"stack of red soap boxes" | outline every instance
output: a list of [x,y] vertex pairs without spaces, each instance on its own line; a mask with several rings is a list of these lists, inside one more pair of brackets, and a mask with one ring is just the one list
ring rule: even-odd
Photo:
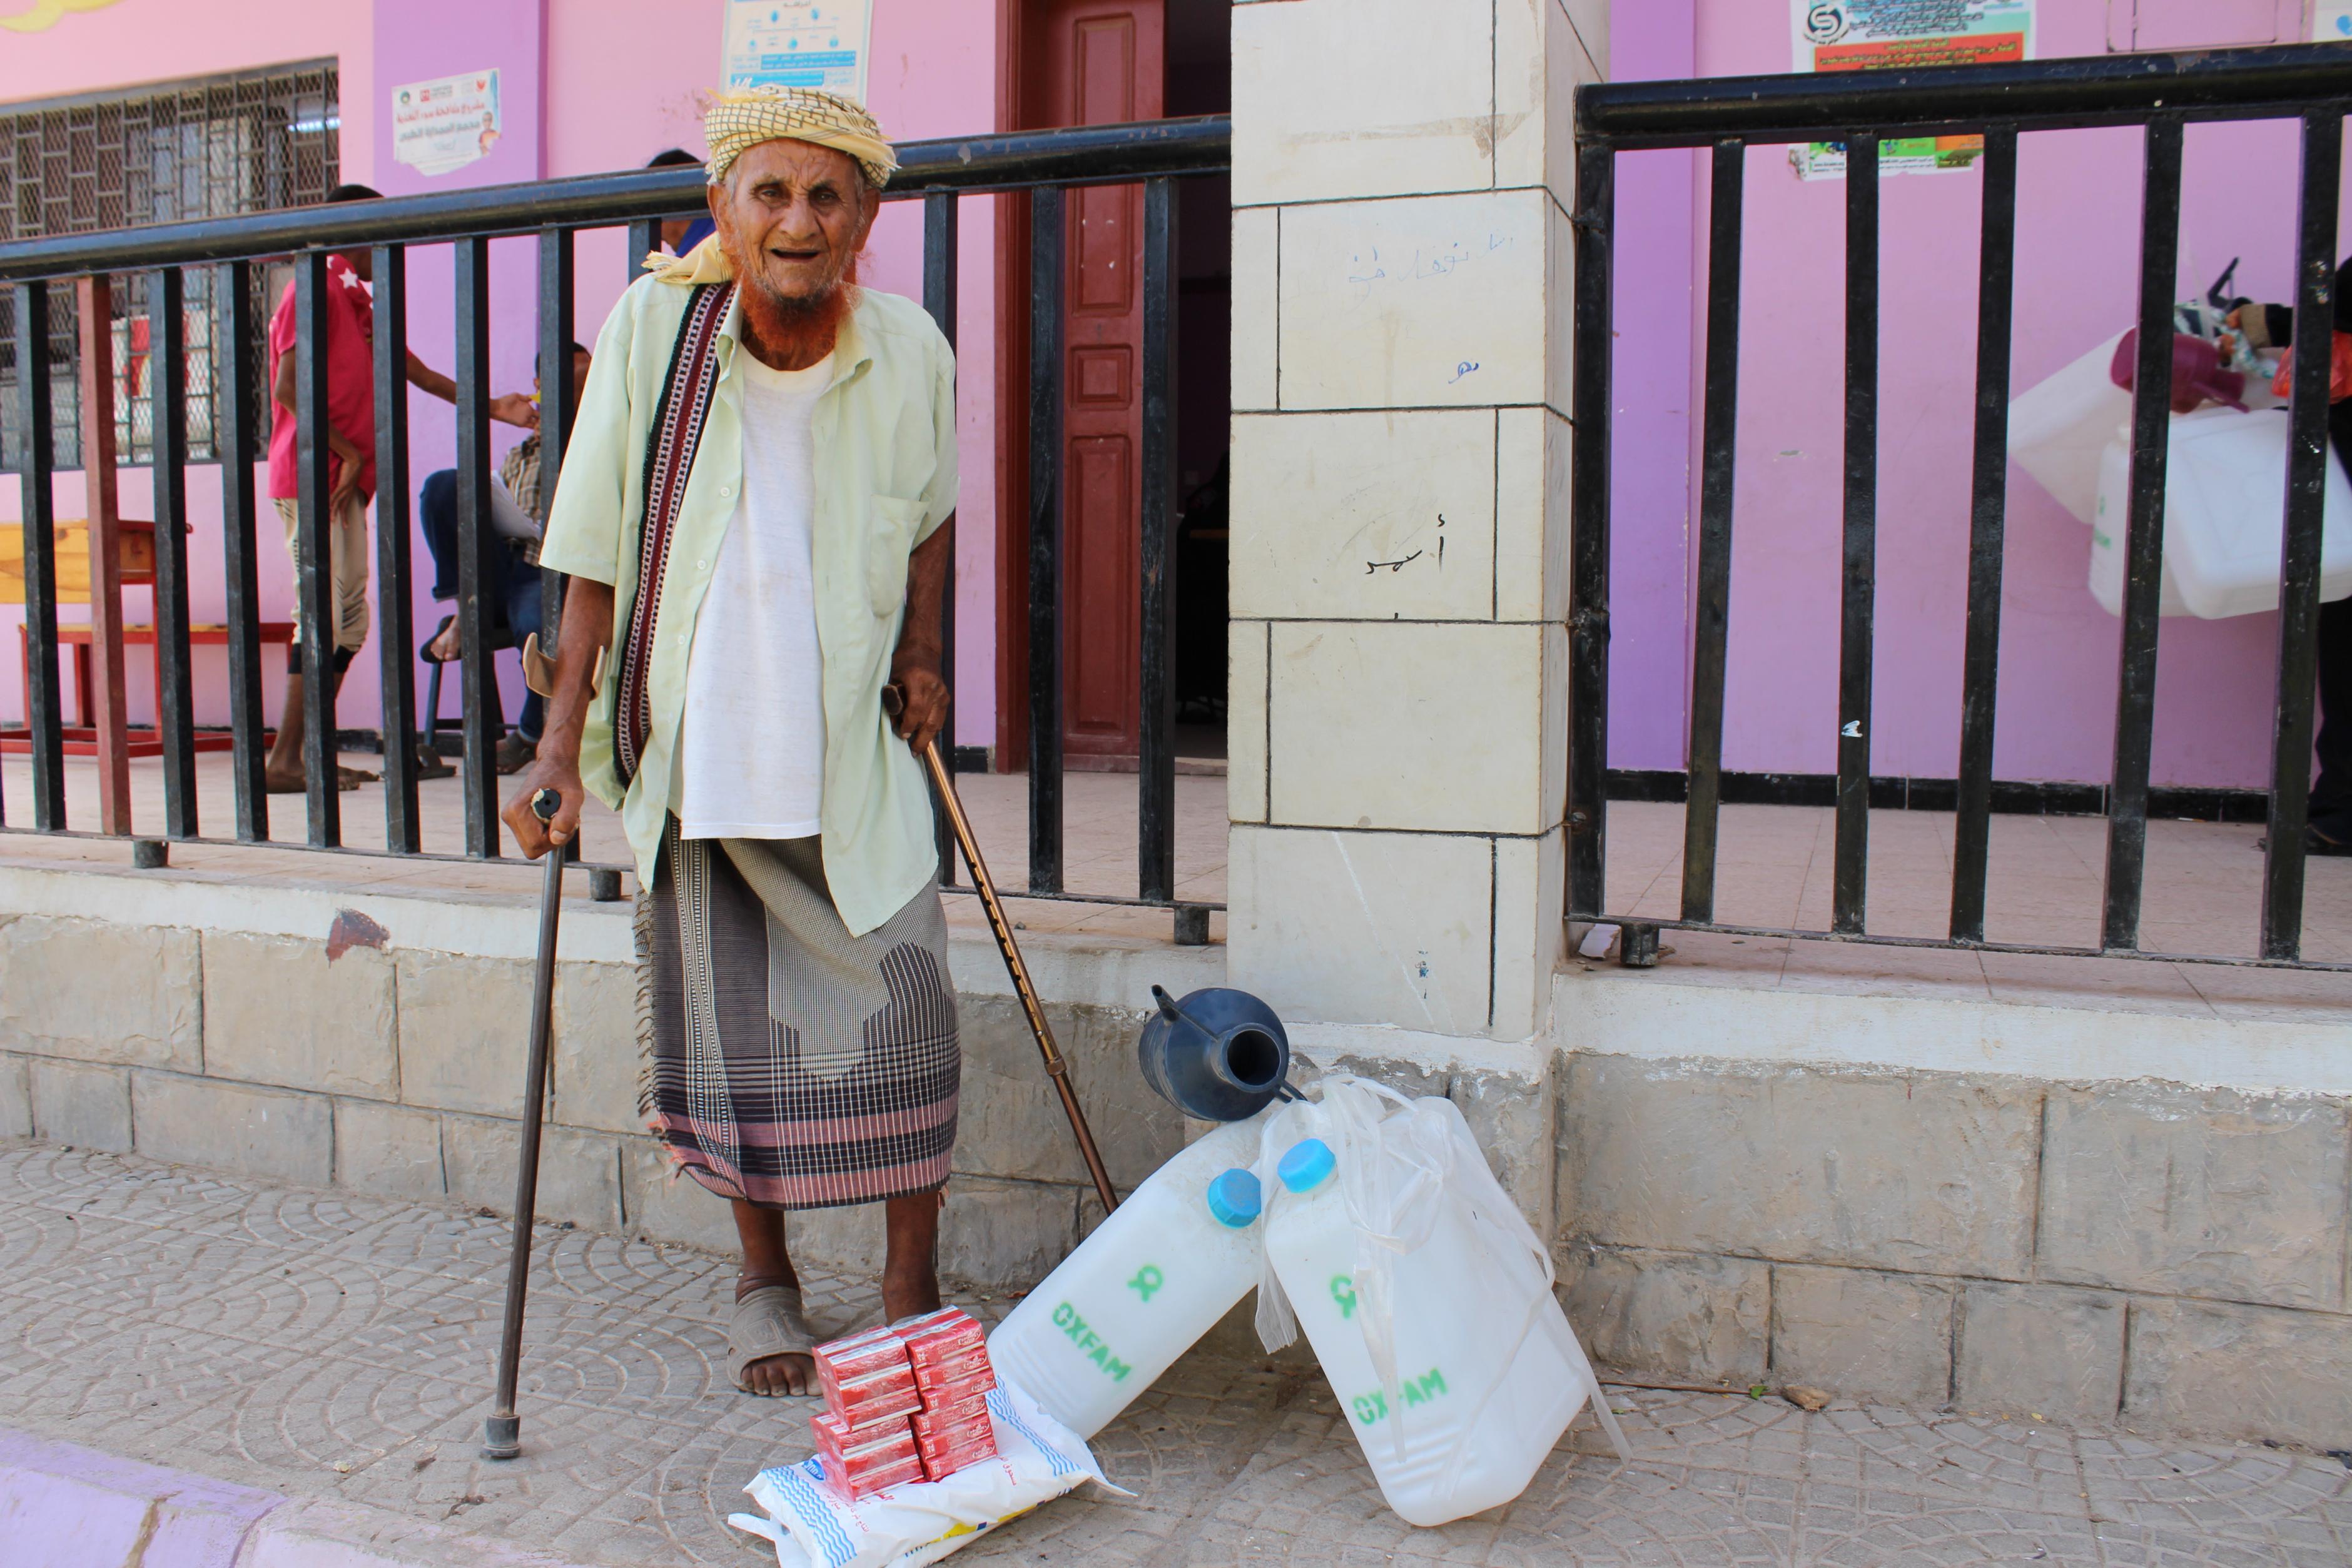
[[879,1327],[819,1346],[814,1353],[827,1407],[811,1422],[827,1479],[838,1491],[853,1500],[908,1480],[939,1480],[996,1452],[984,1397],[995,1384],[981,1325],[960,1309],[947,1308],[892,1326]]

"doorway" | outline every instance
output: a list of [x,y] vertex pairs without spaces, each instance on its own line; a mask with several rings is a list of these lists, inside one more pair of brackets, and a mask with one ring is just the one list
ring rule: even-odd
[[[1068,194],[1065,281],[1064,758],[1071,770],[1133,770],[1140,732],[1141,186],[1084,187]],[[1174,667],[1181,770],[1223,772],[1227,555],[1223,478],[1229,420],[1230,181],[1221,176],[1177,182],[1176,482]],[[1015,0],[1006,56],[1016,129],[1044,129],[1226,111],[1230,106],[1230,0]],[[1013,352],[999,362],[999,634],[998,767],[1025,767],[1027,745],[1027,366]],[[1028,203],[1017,199],[1000,204],[999,342],[1024,346],[1028,337]]]

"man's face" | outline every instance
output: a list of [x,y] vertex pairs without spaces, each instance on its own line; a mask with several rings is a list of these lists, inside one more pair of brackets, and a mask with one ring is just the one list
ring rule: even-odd
[[[572,359],[572,406],[576,413],[588,378],[592,357],[584,348],[574,352]],[[544,395],[541,378],[535,374],[533,385],[535,398]]]
[[856,163],[844,152],[796,141],[772,140],[748,149],[731,167],[723,184],[710,188],[709,199],[717,230],[744,278],[775,298],[805,304],[824,299],[836,288],[866,236],[877,205],[865,190]]

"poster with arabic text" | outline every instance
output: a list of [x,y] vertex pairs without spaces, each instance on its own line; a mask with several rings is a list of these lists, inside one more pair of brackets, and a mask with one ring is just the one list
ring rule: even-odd
[[[1793,37],[1793,68],[1800,72],[1903,69],[1941,66],[2005,63],[2034,58],[2034,0],[1790,0]],[[1880,145],[1881,174],[1947,172],[1969,168],[1983,150],[1980,135],[1886,139]],[[1845,173],[1845,151],[1842,142],[1816,142],[1791,149],[1791,162],[1802,179],[1838,179]]]
[[871,0],[726,0],[722,69],[725,90],[734,92],[762,85],[818,88],[864,101],[866,85],[871,22]]

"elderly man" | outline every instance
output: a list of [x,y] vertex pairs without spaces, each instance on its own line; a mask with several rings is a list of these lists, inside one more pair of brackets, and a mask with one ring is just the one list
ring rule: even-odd
[[[645,1113],[678,1166],[732,1207],[744,1254],[730,1323],[730,1372],[739,1387],[761,1396],[810,1391],[812,1340],[782,1228],[785,1211],[882,1201],[888,1207],[883,1305],[891,1319],[937,1306],[935,1236],[956,1128],[961,1056],[925,782],[917,758],[946,716],[938,639],[957,484],[952,350],[926,314],[907,299],[856,287],[854,265],[896,161],[877,123],[856,103],[819,90],[771,89],[718,98],[706,117],[713,235],[682,258],[655,257],[603,328],[546,534],[541,564],[572,576],[540,752],[504,817],[533,857],[573,833],[585,789],[619,810],[646,892],[638,906]],[[544,833],[529,808],[541,788],[562,799]],[[894,682],[906,698],[893,731],[881,695]]]

